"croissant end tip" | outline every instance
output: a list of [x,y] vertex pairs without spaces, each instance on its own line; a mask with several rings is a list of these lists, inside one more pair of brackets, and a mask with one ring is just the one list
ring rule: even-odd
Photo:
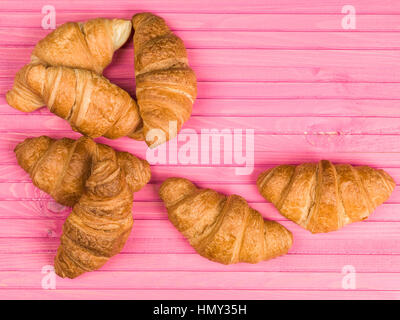
[[131,33],[132,25],[131,21],[123,19],[113,19],[113,36],[112,38],[114,49],[115,50],[119,49],[128,39]]
[[154,16],[152,13],[148,12],[141,12],[133,15],[132,19],[132,23],[134,28],[144,19],[149,16]]
[[165,180],[160,187],[159,192],[160,197],[164,202],[167,208],[173,205],[197,189],[195,185],[189,180],[184,178],[173,177]]

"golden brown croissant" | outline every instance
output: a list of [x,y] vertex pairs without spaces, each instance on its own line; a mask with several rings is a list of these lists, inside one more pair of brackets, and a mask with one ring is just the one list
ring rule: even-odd
[[75,141],[67,138],[56,140],[43,136],[38,138],[28,139],[18,145],[15,150],[19,164],[30,174],[35,185],[52,195],[58,202],[67,205],[73,205],[73,209],[63,226],[63,232],[55,260],[55,272],[62,277],[74,278],[85,272],[98,269],[111,257],[120,252],[130,233],[133,223],[131,211],[133,200],[132,192],[137,191],[145,185],[150,179],[150,170],[147,162],[139,159],[126,152],[117,152],[108,146],[97,144],[90,139],[83,137]]
[[86,181],[90,175],[93,159],[93,154],[100,153],[104,158],[116,159],[123,171],[128,185],[132,192],[139,191],[150,179],[150,168],[147,162],[136,157],[129,153],[116,151],[105,145],[96,143],[89,138],[83,137],[77,140],[65,138],[57,140],[45,136],[34,138],[27,138],[16,146],[15,151],[19,165],[29,174],[35,186],[49,194],[59,203],[71,207],[75,204],[83,194]]
[[[188,65],[187,53],[182,40],[171,32],[163,19],[150,13],[136,14],[131,20],[135,31],[134,36],[135,69],[136,83],[136,94],[140,112],[143,122],[142,131],[129,135],[135,139],[140,135],[144,137],[148,145],[153,147],[175,137],[185,121],[189,119],[197,92],[196,79],[194,72]],[[161,130],[165,135],[165,140],[161,135],[153,136],[158,133],[149,131],[153,129]],[[176,127],[176,132],[168,130],[171,122],[171,127]]]
[[111,62],[114,52],[122,46],[128,38],[131,32],[132,26],[130,21],[121,19],[108,19],[98,18],[82,23],[69,22],[62,25],[38,42],[33,51],[30,59],[35,63],[39,62],[47,65],[56,66],[65,66],[91,70],[99,74],[101,74],[106,66]]
[[99,152],[94,158],[92,163],[91,174],[86,182],[86,186],[83,194],[79,200],[74,206],[72,211],[63,225],[63,231],[60,244],[55,259],[55,272],[62,277],[74,278],[85,272],[99,269],[108,259],[121,251],[129,235],[133,225],[132,210],[133,197],[122,170],[118,164],[116,157],[111,158],[105,157]]
[[271,221],[264,220],[260,213],[250,207],[244,198],[236,195],[226,196],[210,189],[199,189],[187,179],[177,178],[169,178],[162,183],[159,193],[167,208],[169,219],[178,230],[184,235],[199,254],[213,261],[225,264],[230,264],[240,262],[255,263],[273,258],[288,252],[292,244],[292,235],[288,230],[278,223]]
[[323,160],[318,163],[307,163],[299,165],[281,165],[265,171],[258,176],[257,185],[262,196],[274,204],[281,214],[313,233],[317,233],[335,231],[347,224],[366,219],[374,210],[378,206],[388,199],[395,187],[395,181],[384,171],[371,168],[367,166],[354,167],[347,164],[340,164],[334,165],[329,161]]
[[105,78],[89,70],[75,69],[64,67],[47,67],[41,64],[28,64],[17,73],[12,90],[6,93],[7,102],[13,107],[24,112],[30,112],[46,105],[51,112],[68,121],[73,129],[93,138],[103,136],[113,139],[124,136],[131,132],[134,132],[141,122],[137,106],[135,102],[126,91],[111,83]]

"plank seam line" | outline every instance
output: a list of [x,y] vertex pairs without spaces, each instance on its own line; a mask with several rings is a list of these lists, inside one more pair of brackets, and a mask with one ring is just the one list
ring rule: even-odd
[[[220,27],[210,28],[205,27],[191,28],[171,28],[171,31],[186,32],[251,32],[258,33],[270,32],[279,33],[277,32],[286,33],[312,33],[310,32],[317,33],[357,33],[396,33],[400,32],[399,28],[391,29],[350,30],[336,29],[313,30],[307,29],[271,29],[273,28],[264,29],[256,28],[252,29],[250,25],[249,28],[242,27],[240,28],[231,27],[227,28]],[[41,27],[35,26],[5,25],[0,25],[0,30],[4,28],[6,32],[8,28],[22,29],[26,29],[43,30]],[[61,24],[57,24],[58,28]],[[343,18],[341,17],[337,17],[338,19]],[[400,17],[400,15],[396,15]]]
[[[159,269],[123,269],[101,270],[96,270],[96,272],[107,273],[139,273],[137,272],[146,273],[156,272],[169,273],[177,272],[182,273],[225,273],[229,274],[236,273],[268,273],[266,274],[275,273],[289,273],[294,274],[298,273],[327,274],[341,274],[342,272],[340,268],[336,271],[320,270],[311,271],[313,270],[302,271],[304,270],[282,270],[284,271],[277,270],[273,271],[265,270],[247,270],[243,271],[219,270],[202,270],[180,269],[171,269],[167,270]],[[30,273],[37,272],[36,268],[28,269],[0,269],[0,275],[5,272],[26,273]],[[377,271],[361,271],[357,270],[357,274],[400,274],[400,272],[390,271],[381,272]]]
[[32,287],[7,287],[9,288],[0,287],[0,291],[15,290],[40,290],[44,292],[54,293],[64,291],[87,291],[91,290],[116,291],[120,290],[121,291],[211,291],[209,290],[218,291],[234,291],[241,292],[245,290],[248,291],[260,291],[264,292],[273,291],[290,291],[294,292],[298,291],[303,292],[354,292],[352,293],[361,292],[394,292],[398,293],[400,290],[392,289],[328,289],[316,289],[308,288],[310,289],[298,288],[294,289],[284,288],[275,288],[261,289],[252,288],[254,289],[242,288],[233,289],[219,288],[108,288],[88,287],[82,288],[78,287],[74,288],[65,288],[53,290],[43,290],[42,288]]
[[[252,11],[248,10],[242,11],[233,10],[217,11],[189,11],[181,10],[177,11],[169,10],[157,10],[152,13],[159,14],[193,14],[200,15],[198,14],[211,15],[226,15],[230,14],[233,15],[237,14],[262,15],[334,15],[336,16],[341,14],[336,11],[324,12],[306,12],[298,11],[300,12],[287,11],[277,12],[263,11],[262,9],[258,9],[258,11]],[[378,15],[387,16],[385,15],[395,16],[400,15],[400,11],[388,12],[380,12],[357,11],[357,15],[367,15],[374,16]],[[137,10],[127,9],[121,9],[114,11],[96,9],[96,13],[111,13],[109,12],[118,13],[122,13],[129,12],[131,17],[135,13],[146,9]],[[0,13],[35,13],[34,9],[19,9],[21,8],[7,9],[1,8]],[[77,14],[82,13],[93,13],[93,11],[88,9],[77,9],[73,10],[67,9],[58,9],[57,12],[66,13],[73,13]]]
[[[1,220],[22,221],[27,221],[25,220],[41,222],[42,221],[54,222],[57,221],[65,221],[68,215],[65,215],[61,217],[54,217],[50,216],[42,217],[41,216],[35,217],[19,217],[14,216],[4,217],[5,216],[0,217],[0,222]],[[153,217],[147,218],[144,216],[151,214],[156,214],[158,212],[146,213],[138,211],[133,208],[133,219],[136,221],[145,221],[149,222],[158,221],[169,221],[168,217],[166,212],[159,212],[159,214],[165,215],[165,217]],[[386,220],[374,219],[369,219],[361,222],[366,223],[400,223],[400,219],[398,220],[392,220],[384,219]],[[282,218],[274,218],[273,221],[286,222],[291,222],[290,220]],[[143,217],[137,217],[140,213]],[[7,236],[2,238],[8,238]],[[270,219],[265,218],[268,220]]]

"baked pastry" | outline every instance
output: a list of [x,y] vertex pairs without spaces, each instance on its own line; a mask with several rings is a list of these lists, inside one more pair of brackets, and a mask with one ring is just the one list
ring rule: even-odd
[[140,125],[141,121],[136,103],[127,92],[110,82],[106,78],[91,71],[82,69],[74,69],[66,67],[47,67],[41,64],[28,64],[17,73],[12,90],[7,92],[6,97],[8,104],[21,111],[31,112],[46,105],[51,112],[68,121],[72,129],[92,138],[103,136],[112,139],[119,138],[137,130]]
[[96,270],[102,266],[113,256],[120,252],[129,236],[133,225],[132,211],[133,197],[125,178],[124,174],[115,158],[111,159],[101,160],[101,154],[98,159],[93,160],[90,176],[86,181],[84,192],[78,201],[74,206],[72,211],[64,223],[60,246],[58,248],[54,264],[56,274],[62,277],[74,278],[85,272]]
[[184,123],[189,119],[197,92],[197,84],[195,74],[188,64],[187,54],[183,41],[170,30],[163,19],[150,13],[138,13],[132,19],[132,24],[135,31],[134,36],[135,75],[136,79],[136,95],[142,121],[142,130],[129,135],[133,138],[144,137],[149,146],[154,147],[175,137]]
[[13,107],[21,111],[31,112],[47,104],[49,110],[69,122],[72,129],[92,138],[103,136],[112,139],[128,136],[137,140],[145,140],[150,147],[155,147],[176,136],[185,121],[189,119],[197,91],[196,78],[194,72],[189,66],[185,47],[181,39],[172,33],[162,18],[148,13],[136,14],[132,19],[134,28],[136,92],[139,108],[129,94],[100,75],[104,68],[110,63],[113,53],[126,41],[131,31],[131,22],[119,19],[94,19],[84,23],[67,23],[59,27],[36,45],[32,55],[31,63],[23,67],[16,75],[13,87],[6,95],[7,102]]
[[168,218],[177,229],[186,237],[197,252],[204,257],[210,260],[224,264],[231,264],[240,262],[255,263],[273,258],[287,253],[292,244],[292,234],[285,228],[277,222],[264,220],[260,213],[250,207],[245,199],[237,195],[226,196],[210,189],[200,189],[187,179],[179,178],[169,178],[162,183],[159,193],[168,211]]
[[41,136],[34,138],[27,138],[16,146],[15,152],[18,163],[30,176],[35,186],[49,194],[60,204],[72,207],[77,202],[84,192],[85,184],[90,175],[92,166],[93,154],[99,153],[104,157],[113,159],[115,158],[124,173],[128,186],[132,192],[136,192],[149,182],[151,174],[149,165],[147,161],[140,159],[127,152],[116,151],[110,147],[102,144],[96,143],[89,138],[83,137],[77,140],[67,138],[63,138],[58,140],[45,136]]
[[55,259],[55,272],[62,277],[74,278],[86,272],[99,269],[105,263],[122,249],[130,233],[133,223],[132,212],[133,197],[132,193],[142,188],[150,180],[150,170],[147,162],[139,159],[126,152],[116,152],[111,148],[94,142],[90,139],[83,137],[78,140],[66,139],[54,140],[45,136],[27,139],[15,148],[17,159],[22,168],[30,174],[35,185],[52,196],[58,202],[65,205],[74,206],[63,226],[63,231],[60,244]]
[[34,63],[40,63],[52,66],[62,66],[85,69],[101,74],[104,68],[109,65],[112,59],[114,52],[120,48],[127,40],[131,34],[132,26],[130,20],[97,18],[83,22],[68,22],[60,26],[37,43],[31,55],[31,61]]
[[281,214],[313,233],[328,232],[337,230],[350,223],[364,220],[381,204],[388,199],[395,187],[395,182],[385,171],[363,166],[354,167],[348,164],[340,164],[334,165],[329,161],[323,160],[318,163],[306,163],[299,165],[281,165],[265,171],[259,175],[257,182],[258,189],[263,197],[274,204]]

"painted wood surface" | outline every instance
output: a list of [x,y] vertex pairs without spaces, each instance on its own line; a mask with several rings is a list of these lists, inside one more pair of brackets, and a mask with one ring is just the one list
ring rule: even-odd
[[[339,0],[273,0],[228,1],[190,0],[45,1],[41,0],[25,1],[2,0],[0,7],[0,299],[167,299],[400,299],[400,1],[356,0],[350,2]],[[74,280],[56,278],[56,289],[46,289],[41,285],[46,274],[42,267],[52,264],[62,230],[62,223],[71,210],[57,204],[46,194],[33,186],[27,174],[17,165],[13,151],[14,146],[27,137],[43,136],[79,138],[66,123],[43,108],[26,115],[8,106],[3,95],[11,88],[15,72],[28,62],[33,45],[50,31],[42,29],[43,5],[55,6],[57,25],[70,21],[81,21],[99,16],[129,18],[136,12],[149,11],[160,14],[187,45],[190,63],[199,79],[199,90],[192,117],[184,126],[186,137],[197,137],[205,129],[227,130],[244,129],[254,130],[254,168],[249,175],[237,175],[235,163],[201,163],[204,152],[198,145],[199,157],[192,163],[174,162],[174,155],[184,143],[184,139],[166,145],[168,162],[152,165],[152,182],[135,195],[133,214],[135,221],[132,233],[121,254],[113,258],[99,271],[84,275]],[[166,178],[175,175],[187,177],[204,187],[210,187],[222,192],[242,195],[266,218],[280,222],[293,232],[295,244],[288,255],[255,265],[241,264],[226,266],[213,263],[197,255],[182,236],[169,222],[164,208],[157,194],[160,183]],[[335,233],[312,235],[283,217],[258,194],[255,181],[260,172],[274,165],[321,160],[383,168],[398,183],[390,199],[363,222],[350,225]],[[105,70],[105,76],[134,95],[133,46],[131,40],[114,55],[113,63]],[[145,158],[147,149],[144,143],[124,138],[112,141],[100,137],[98,141]],[[356,29],[348,30],[342,28],[342,7],[350,3],[356,9]],[[346,269],[355,271],[355,287],[346,287]],[[225,144],[219,155],[223,158],[225,152],[239,153],[232,144]]]

